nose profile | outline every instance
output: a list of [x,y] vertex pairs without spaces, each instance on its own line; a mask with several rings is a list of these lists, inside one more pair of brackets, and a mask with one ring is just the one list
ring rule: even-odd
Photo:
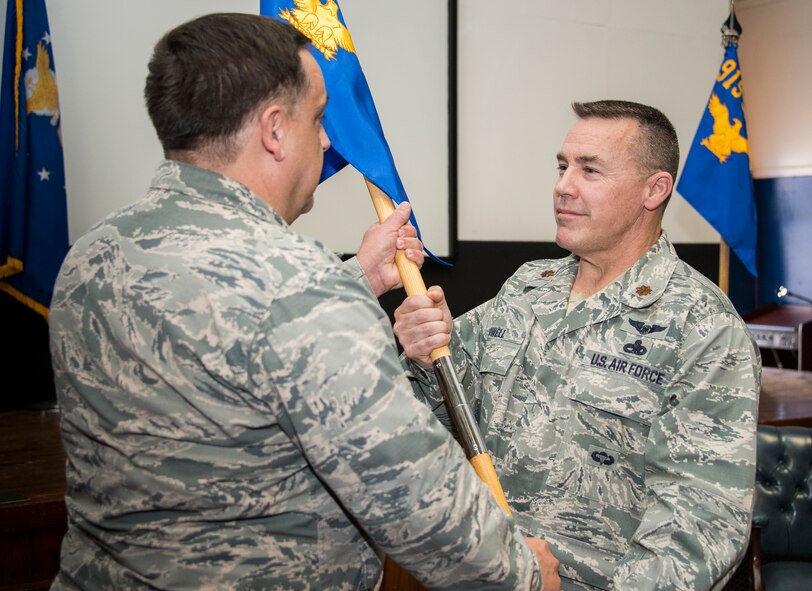
[[573,190],[571,174],[569,168],[559,171],[559,175],[554,187],[554,195],[557,197],[565,195],[571,195]]

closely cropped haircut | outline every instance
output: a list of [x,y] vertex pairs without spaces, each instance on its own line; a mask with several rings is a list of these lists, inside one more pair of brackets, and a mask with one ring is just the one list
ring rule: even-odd
[[308,83],[299,52],[308,42],[307,38],[290,25],[265,16],[246,14],[224,13],[206,15],[183,24],[165,34],[156,45],[149,65],[144,94],[148,111],[166,156],[192,161],[196,153],[225,164],[231,162],[238,152],[236,136],[250,116],[276,99],[292,108],[306,94]]
[[581,119],[592,117],[604,119],[632,119],[638,122],[640,126],[642,143],[638,150],[638,160],[642,173],[647,175],[659,171],[669,172],[676,183],[679,160],[679,148],[677,134],[672,124],[662,112],[652,107],[634,102],[615,100],[602,100],[593,102],[581,103],[576,102],[572,104],[573,111]]

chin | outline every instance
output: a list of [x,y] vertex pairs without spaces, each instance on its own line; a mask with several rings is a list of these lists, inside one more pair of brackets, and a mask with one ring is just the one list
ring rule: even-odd
[[560,228],[556,234],[555,239],[555,243],[560,247],[565,249],[570,250],[570,246],[573,240],[567,238],[566,234],[562,232]]
[[573,237],[569,237],[557,235],[555,241],[558,246],[568,251],[573,254],[577,255],[579,250],[582,243]]

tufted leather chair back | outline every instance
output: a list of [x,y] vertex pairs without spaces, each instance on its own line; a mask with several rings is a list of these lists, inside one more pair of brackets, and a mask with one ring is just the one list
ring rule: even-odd
[[812,562],[812,428],[787,426],[779,427],[759,425],[757,446],[756,502],[753,521],[756,525],[767,524],[761,531],[761,563],[776,561],[801,561]]

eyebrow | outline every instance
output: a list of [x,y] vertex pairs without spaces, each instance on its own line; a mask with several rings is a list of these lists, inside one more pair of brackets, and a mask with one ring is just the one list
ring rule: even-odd
[[[579,156],[575,157],[574,161],[579,164],[583,165],[586,164],[603,163],[603,160],[599,157],[595,155],[591,156]],[[569,161],[563,153],[559,152],[557,155],[557,161]]]

